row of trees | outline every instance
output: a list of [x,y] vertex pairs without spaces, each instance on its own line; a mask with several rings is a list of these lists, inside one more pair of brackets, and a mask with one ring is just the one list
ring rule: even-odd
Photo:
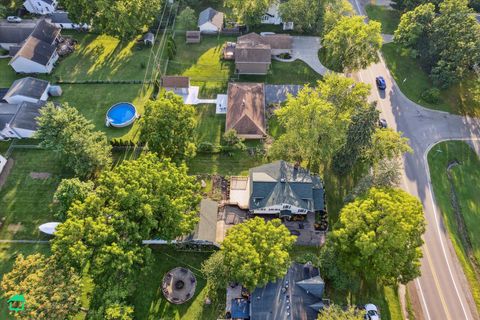
[[398,28],[395,33],[395,41],[405,48],[409,49],[412,56],[418,59],[423,69],[429,74],[436,85],[444,88],[460,81],[480,60],[480,27],[473,14],[473,10],[469,8],[467,0],[446,0],[438,5],[438,13],[433,3],[421,4],[413,10],[403,14]]

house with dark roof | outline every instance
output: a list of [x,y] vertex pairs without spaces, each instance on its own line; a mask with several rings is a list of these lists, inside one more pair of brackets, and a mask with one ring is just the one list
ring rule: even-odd
[[216,10],[210,7],[202,11],[199,15],[198,24],[199,30],[203,33],[216,33],[220,32],[223,28],[224,18],[224,13]]
[[57,52],[57,43],[60,36],[60,28],[55,27],[54,25],[42,19],[37,24],[30,35],[18,49],[9,63],[17,73],[50,73],[54,67],[54,63],[58,60],[59,56]]
[[265,88],[263,83],[229,83],[227,95],[227,105],[226,124],[225,128],[226,132],[230,130],[235,130],[238,136],[245,139],[260,139],[266,136],[265,101]]
[[46,14],[53,13],[56,9],[58,2],[57,0],[26,0],[23,5],[24,5],[25,9],[31,13],[36,14],[44,15]]
[[78,29],[82,29],[86,30],[89,29],[89,25],[84,23],[76,23],[72,21],[69,17],[68,12],[62,11],[56,11],[47,15],[47,21],[54,25],[56,27],[62,29],[72,29],[76,30]]
[[5,50],[9,50],[13,46],[17,46],[26,40],[32,32],[35,27],[35,25],[31,23],[20,23],[16,24],[0,24],[0,48]]
[[15,138],[29,138],[33,136],[38,127],[36,118],[40,115],[40,109],[45,105],[45,101],[42,101],[38,103],[23,102],[19,104],[0,103],[0,140]]
[[267,74],[271,63],[271,56],[283,53],[292,53],[293,39],[290,35],[285,34],[261,35],[253,32],[237,38],[234,55],[235,59],[236,73],[241,74],[247,74],[262,75]]
[[249,209],[251,213],[265,215],[274,215],[281,218],[289,218],[295,215],[307,215],[308,213],[325,212],[325,194],[323,184],[319,176],[311,173],[307,170],[298,166],[282,160],[256,167],[249,170],[249,184],[248,189],[249,195]]
[[48,100],[48,95],[50,84],[48,81],[30,77],[25,78],[19,79],[14,82],[3,97],[3,100],[10,104],[19,104],[23,102],[37,103]]
[[309,262],[305,264],[293,263],[284,277],[261,288],[256,288],[252,293],[250,297],[250,319],[261,320],[316,320],[319,312],[324,307],[323,298],[325,284],[318,269]]

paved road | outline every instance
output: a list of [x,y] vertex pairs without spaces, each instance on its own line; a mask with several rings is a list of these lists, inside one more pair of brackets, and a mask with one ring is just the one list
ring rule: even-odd
[[[357,74],[359,80],[371,84],[375,89],[375,77],[380,74],[386,79],[387,89],[385,94],[372,89],[371,99],[377,101],[382,117],[386,119],[390,127],[402,132],[409,138],[414,153],[405,157],[405,170],[401,187],[421,200],[424,206],[427,229],[424,237],[425,243],[423,247],[424,255],[421,268],[422,275],[415,282],[425,319],[430,320],[452,320],[461,319],[469,320],[480,319],[475,306],[468,284],[442,220],[440,211],[434,200],[426,159],[426,155],[431,147],[440,141],[453,139],[468,140],[472,143],[477,151],[480,147],[480,122],[476,119],[462,117],[426,109],[408,100],[401,92],[388,71],[386,65],[382,61]],[[355,8],[363,15],[363,9],[356,0],[352,0]]]

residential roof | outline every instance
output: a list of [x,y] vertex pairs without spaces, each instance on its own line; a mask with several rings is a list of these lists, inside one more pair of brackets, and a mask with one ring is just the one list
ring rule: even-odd
[[7,93],[2,97],[6,100],[7,98],[19,95],[36,99],[40,99],[48,88],[50,82],[43,80],[31,77],[27,77],[20,79],[16,80],[11,86]]
[[23,24],[4,24],[0,25],[0,43],[9,43],[18,44],[26,40],[31,33],[35,29],[29,24]]
[[199,31],[186,31],[186,37],[188,38],[192,38],[197,39],[201,37],[201,32]]
[[52,23],[63,24],[67,24],[74,23],[69,19],[68,14],[68,12],[62,11],[56,11],[48,15],[48,16],[51,20]]
[[[250,318],[257,320],[285,320],[289,319],[302,320],[310,320],[317,319],[318,311],[323,307],[322,298],[324,290],[324,281],[320,276],[317,268],[313,267],[311,263],[304,264],[294,263],[289,269],[285,277],[267,285],[262,288],[258,288],[251,294]],[[308,282],[308,287],[304,284]]]
[[59,34],[61,30],[61,29],[50,23],[49,23],[44,19],[43,19],[38,22],[33,31],[31,34],[31,36],[36,38],[37,39],[45,42],[49,44],[53,44],[53,43]]
[[200,205],[200,219],[195,231],[193,238],[195,240],[209,241],[213,243],[216,242],[217,217],[218,211],[218,203],[212,200],[208,199],[202,199]]
[[21,48],[15,55],[12,59],[13,62],[17,57],[23,57],[30,60],[38,63],[42,65],[46,65],[50,60],[52,56],[56,51],[56,47],[46,42],[42,41],[37,38],[30,36],[26,41]]
[[222,12],[217,11],[210,7],[201,12],[199,16],[198,23],[198,27],[208,22],[210,22],[218,28],[222,28],[223,25],[224,15]]
[[266,135],[265,107],[264,84],[258,83],[229,83],[228,90],[228,100],[226,120],[226,131],[234,128],[239,135]]
[[189,77],[181,76],[163,76],[162,79],[162,86],[168,88],[188,88],[189,86]]
[[244,43],[239,43],[235,48],[235,63],[271,63],[271,48],[269,45],[261,44],[252,45]]
[[37,103],[33,103],[23,102],[20,107],[14,118],[10,123],[10,126],[13,128],[23,129],[35,131],[38,127],[36,118],[40,116],[40,109],[44,106],[45,102],[41,101],[43,102]]
[[9,90],[9,88],[0,88],[0,103],[3,102],[5,102],[5,100],[3,99],[6,94]]
[[308,170],[294,165],[282,160],[274,162],[250,169],[249,171],[250,181],[250,209],[257,209],[279,204],[288,204],[311,211],[317,211],[324,210],[324,191],[321,179],[316,175],[311,174]]
[[11,122],[15,115],[17,113],[20,106],[16,104],[0,103],[0,130],[4,130],[3,129],[6,125],[7,124]]
[[292,49],[293,43],[293,39],[291,35],[285,34],[275,34],[262,36],[254,32],[252,32],[245,35],[241,36],[237,38],[237,44],[245,44],[249,46],[256,46],[260,44],[269,45],[273,49]]
[[250,304],[248,300],[244,299],[234,299],[232,300],[231,313],[231,318],[234,319],[250,319],[249,314],[249,308]]

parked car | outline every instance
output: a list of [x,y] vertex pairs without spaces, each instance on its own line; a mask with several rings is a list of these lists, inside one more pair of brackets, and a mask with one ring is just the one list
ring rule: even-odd
[[20,17],[16,16],[8,16],[7,19],[8,22],[13,23],[19,23],[23,20]]
[[378,308],[373,304],[366,304],[365,307],[366,314],[365,315],[365,319],[368,320],[380,320],[380,316],[378,312]]
[[275,32],[260,32],[260,35],[263,36],[271,35],[275,35]]
[[385,79],[381,76],[377,76],[379,77],[376,77],[376,82],[377,88],[381,90],[385,90],[386,88],[386,83]]
[[379,123],[378,123],[380,128],[384,129],[387,128],[387,121],[385,119],[381,118],[380,120],[379,118]]

